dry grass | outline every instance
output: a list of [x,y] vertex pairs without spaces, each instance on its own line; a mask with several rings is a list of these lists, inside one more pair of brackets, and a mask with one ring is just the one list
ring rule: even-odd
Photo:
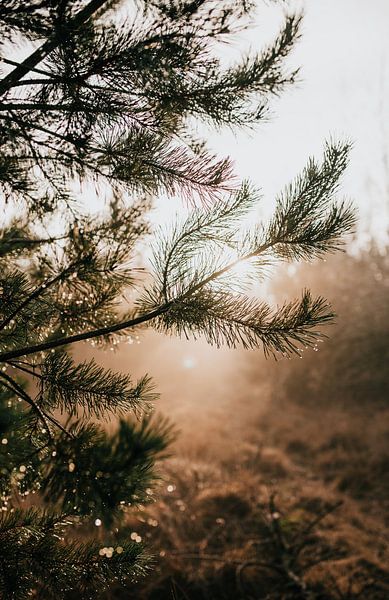
[[[265,446],[261,453],[246,450],[243,464],[231,463],[220,468],[191,460],[173,460],[167,466],[165,483],[159,495],[163,497],[150,509],[142,512],[128,526],[151,542],[158,553],[154,572],[144,585],[137,585],[129,595],[110,597],[149,599],[259,599],[337,599],[366,598],[387,600],[389,587],[385,582],[385,561],[384,538],[376,520],[363,513],[357,503],[321,481],[318,477],[308,477],[305,471],[293,464],[287,476],[284,471],[286,464],[282,455]],[[381,558],[377,551],[381,544]]]

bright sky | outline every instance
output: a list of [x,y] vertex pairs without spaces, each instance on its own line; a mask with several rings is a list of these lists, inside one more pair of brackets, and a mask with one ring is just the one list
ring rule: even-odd
[[[262,188],[266,199],[271,201],[276,193],[301,170],[310,154],[320,157],[323,141],[331,137],[351,139],[354,145],[349,168],[342,187],[344,195],[353,199],[358,207],[360,220],[360,233],[370,231],[381,240],[386,238],[389,220],[389,160],[386,155],[389,151],[389,0],[308,0],[304,2],[291,0],[285,4],[289,11],[304,9],[305,16],[302,37],[290,61],[291,66],[301,66],[301,82],[272,102],[272,121],[261,125],[253,132],[224,133],[218,136],[211,134],[211,144],[220,156],[227,154],[235,158],[237,175],[251,178]],[[258,25],[243,34],[234,45],[235,54],[238,58],[242,47],[257,49],[274,37],[282,22],[283,10],[279,3],[272,4],[258,0]],[[169,208],[164,200],[157,219],[170,218],[171,211],[179,209],[179,203],[172,202]]]

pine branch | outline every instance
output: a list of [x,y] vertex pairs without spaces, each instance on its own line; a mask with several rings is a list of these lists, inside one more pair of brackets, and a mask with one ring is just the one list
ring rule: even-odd
[[174,226],[168,244],[165,243],[162,235],[162,246],[154,253],[154,261],[156,273],[161,273],[158,277],[161,283],[162,293],[165,302],[169,301],[168,291],[171,287],[170,278],[181,272],[183,263],[189,264],[194,255],[199,252],[203,244],[227,245],[231,237],[231,231],[233,227],[258,201],[258,196],[254,189],[247,183],[243,183],[240,190],[226,200],[220,200],[207,210],[201,209],[194,209],[189,217],[181,227]]
[[104,165],[107,161],[110,177],[126,183],[135,188],[140,186],[147,191],[153,193],[158,193],[161,189],[171,195],[181,193],[185,199],[193,202],[194,195],[198,195],[202,201],[206,202],[210,199],[215,199],[221,192],[231,190],[231,164],[229,160],[218,160],[206,153],[196,156],[186,148],[172,143],[169,139],[132,127],[127,130],[124,135],[114,133],[104,139],[101,148],[97,147],[93,148],[98,157],[98,164]]
[[301,300],[285,304],[272,313],[271,308],[265,303],[259,303],[240,296],[205,289],[192,295],[188,299],[179,301],[164,315],[159,320],[159,329],[166,331],[175,330],[180,336],[203,334],[208,342],[219,347],[224,344],[233,348],[242,345],[246,350],[262,346],[266,355],[278,353],[285,355],[300,354],[303,348],[311,345],[324,336],[316,328],[331,321],[334,316],[325,300],[320,297],[313,299],[309,292],[305,292]]
[[302,15],[288,15],[282,30],[271,46],[255,56],[248,57],[237,65],[229,68],[225,72],[221,72],[213,65],[209,66],[206,81],[200,76],[189,78],[179,76],[172,79],[163,91],[151,90],[150,94],[174,111],[198,115],[211,120],[218,125],[232,124],[240,126],[256,122],[263,118],[266,114],[267,101],[265,97],[269,94],[278,94],[288,85],[294,83],[297,77],[298,69],[289,73],[283,71],[283,61],[299,38]]
[[[57,442],[55,460],[49,462],[41,482],[41,490],[46,500],[58,503],[62,511],[83,516],[98,515],[109,528],[128,504],[145,504],[151,500],[147,491],[153,484],[156,478],[154,468],[156,460],[166,457],[166,448],[173,438],[174,433],[169,422],[163,419],[157,420],[147,417],[138,422],[121,419],[116,429],[109,432],[95,425],[77,422],[70,427],[73,438],[60,438]],[[73,467],[69,470],[68,463],[72,463]]]
[[290,184],[278,198],[275,214],[266,233],[266,239],[277,239],[279,243],[277,250],[279,257],[290,259],[298,259],[319,256],[325,252],[337,250],[342,242],[343,234],[352,230],[355,224],[355,214],[351,206],[343,202],[337,205],[333,199],[338,188],[340,179],[347,165],[350,148],[350,143],[333,143],[326,143],[322,164],[311,158],[302,173],[294,182]]
[[157,317],[165,312],[170,308],[170,304],[160,305],[159,308],[151,312],[132,319],[127,320],[118,324],[110,325],[93,330],[53,340],[39,344],[28,346],[24,348],[2,353],[0,353],[0,362],[7,362],[13,359],[41,352],[77,342],[102,336],[123,330],[128,329],[147,322]]
[[76,593],[81,594],[83,598],[92,598],[107,589],[114,579],[124,585],[126,581],[139,578],[147,572],[146,555],[141,544],[119,540],[110,557],[100,552],[105,542],[80,543],[67,540],[65,545],[63,539],[67,528],[73,524],[73,520],[65,514],[55,514],[36,509],[21,510],[17,509],[13,512],[2,512],[0,519],[0,529],[2,569],[0,576],[0,591],[3,597],[15,600],[23,600],[34,590],[38,595],[60,598]]
[[[101,146],[88,144],[88,152],[92,154],[89,160],[69,152],[63,148],[54,146],[42,140],[36,143],[67,159],[72,163],[76,163],[83,169],[87,168],[110,181],[120,181],[136,190],[140,187],[150,193],[166,192],[171,195],[181,192],[186,199],[193,201],[194,192],[205,202],[216,197],[223,191],[230,190],[232,186],[231,177],[231,165],[229,160],[217,160],[212,156],[205,153],[196,156],[186,148],[173,144],[170,140],[135,127],[129,127],[124,136],[113,133],[103,139]],[[78,153],[79,144],[75,138],[54,131],[35,123],[29,123],[19,118],[11,119],[23,127],[37,130],[73,146]],[[33,150],[36,160],[56,160],[55,156],[37,156]],[[96,162],[91,162],[93,156]]]
[[152,385],[149,377],[144,377],[134,386],[129,375],[116,374],[97,365],[93,360],[75,365],[71,358],[66,353],[50,353],[43,362],[39,379],[41,394],[41,404],[51,410],[58,408],[74,415],[80,407],[87,413],[99,417],[108,411],[118,414],[130,411],[136,411],[141,407],[145,408],[156,398],[152,391]]
[[[188,253],[185,257],[185,243],[193,241],[219,241],[221,231],[224,237],[238,215],[248,209],[252,201],[249,192],[244,188],[230,202],[218,204],[201,218],[195,210],[194,215],[184,226],[182,231],[174,233],[172,244],[163,246],[162,259],[157,257],[162,269],[162,292],[158,294],[155,306],[137,317],[105,327],[7,352],[0,354],[0,361],[6,361],[23,356],[134,327],[165,315],[168,323],[169,312],[174,314],[174,310],[189,298],[195,298],[197,293],[220,278],[238,264],[244,261],[256,258],[271,250],[280,256],[285,255],[285,248],[293,248],[294,257],[311,256],[337,246],[341,236],[353,226],[354,218],[352,210],[348,207],[333,205],[328,215],[328,206],[338,185],[338,180],[345,167],[349,145],[327,145],[322,166],[318,166],[311,160],[301,177],[288,188],[286,196],[279,199],[275,216],[266,233],[263,241],[259,244],[256,235],[246,254],[217,269],[210,269],[211,273],[202,277],[193,276],[184,290],[180,292],[171,300],[166,301],[168,287],[173,285],[168,279],[173,270],[172,265],[173,257],[177,254],[176,279],[181,282],[183,274],[180,268],[180,260],[186,262],[194,249],[189,245]],[[286,340],[282,342],[269,330],[269,340],[275,340],[281,351],[295,351],[293,344],[289,347]],[[299,308],[304,306],[303,300]],[[165,298],[161,303],[160,297]],[[306,297],[308,307],[310,303]]]
[[[4,95],[8,90],[12,88],[13,84],[21,80],[27,73],[38,65],[51,52],[59,45],[61,41],[59,31],[53,37],[45,42],[13,70],[0,81],[0,96]],[[86,6],[77,13],[68,26],[75,30],[79,28],[105,4],[107,3],[107,0],[91,0]]]
[[63,338],[53,340],[24,348],[2,353],[0,355],[0,362],[8,362],[13,359],[44,351],[62,346],[127,329],[131,328],[155,319],[169,312],[174,307],[187,298],[195,295],[198,291],[223,275],[242,261],[258,255],[268,249],[271,245],[267,245],[257,250],[255,254],[239,258],[221,269],[213,273],[205,279],[197,283],[180,297],[163,304],[154,310],[129,320],[105,327]]

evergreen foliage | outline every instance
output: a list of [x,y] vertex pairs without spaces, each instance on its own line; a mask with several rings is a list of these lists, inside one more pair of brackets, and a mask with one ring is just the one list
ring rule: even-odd
[[[123,583],[144,573],[145,555],[137,541],[120,540],[119,520],[129,505],[150,501],[156,461],[162,457],[173,435],[169,424],[146,416],[154,396],[148,376],[135,383],[131,377],[103,369],[93,361],[76,364],[68,353],[70,344],[83,340],[116,345],[144,323],[169,333],[204,335],[211,343],[254,348],[262,346],[266,353],[299,353],[301,345],[313,344],[321,334],[317,327],[328,322],[333,315],[325,300],[304,292],[301,299],[273,309],[265,303],[245,297],[227,278],[238,264],[252,261],[260,277],[270,260],[307,259],[338,248],[355,219],[348,204],[336,202],[337,184],[346,164],[349,144],[328,143],[321,165],[311,159],[302,174],[278,198],[274,216],[268,225],[254,225],[244,237],[240,233],[242,221],[259,200],[258,192],[247,182],[236,188],[229,159],[215,158],[193,134],[192,124],[196,119],[216,127],[252,125],[265,117],[268,101],[296,79],[297,72],[288,70],[284,62],[299,36],[301,15],[287,15],[282,30],[270,46],[232,66],[222,67],[216,46],[247,25],[252,6],[247,2],[199,0],[149,0],[129,6],[113,0],[4,0],[0,8],[1,60],[4,66],[0,83],[0,191],[4,217],[0,233],[0,326],[1,498],[2,502],[0,590],[4,598],[23,598],[32,592],[43,598],[64,598],[70,590],[92,598],[115,579]],[[145,217],[151,197],[160,194],[181,196],[191,209],[186,220],[153,237],[153,267],[146,280],[136,261],[138,244],[150,230]],[[76,524],[88,537],[95,520],[112,546],[74,541]],[[89,184],[94,184],[97,195],[107,197],[106,207],[97,218],[84,199]],[[122,416],[116,428],[108,433],[103,423],[111,413]],[[29,504],[34,493],[37,506],[50,505],[51,514],[43,508],[20,510],[19,501]],[[136,301],[126,302],[126,293],[144,286]],[[137,423],[128,419],[130,411],[142,416]]]
[[83,543],[66,540],[66,543],[60,543],[65,530],[72,522],[63,515],[57,515],[33,509],[25,510],[15,509],[13,513],[9,512],[1,517],[1,531],[2,591],[4,596],[21,600],[32,594],[30,589],[34,589],[39,597],[55,597],[60,589],[62,596],[75,589],[86,598],[92,598],[113,581],[125,582],[129,569],[135,577],[142,576],[146,571],[141,546],[127,542],[119,546],[107,548],[105,553],[101,553],[101,545],[96,542]]

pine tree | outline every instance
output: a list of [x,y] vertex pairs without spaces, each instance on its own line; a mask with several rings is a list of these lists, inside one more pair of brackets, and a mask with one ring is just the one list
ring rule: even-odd
[[[69,353],[73,344],[83,340],[114,346],[145,324],[167,333],[189,336],[204,335],[211,344],[256,348],[262,346],[267,354],[297,354],[323,335],[318,328],[333,317],[328,302],[305,291],[301,299],[275,308],[246,296],[230,278],[235,265],[251,262],[261,278],[271,260],[307,260],[337,249],[355,221],[351,207],[336,199],[339,179],[346,166],[349,143],[327,143],[321,163],[312,158],[299,177],[280,193],[272,219],[266,224],[255,224],[242,237],[241,222],[259,201],[259,193],[248,181],[236,186],[230,161],[214,157],[194,134],[193,122],[203,122],[215,128],[249,126],[266,118],[268,101],[296,80],[297,72],[287,70],[284,62],[300,35],[301,15],[287,15],[282,30],[271,45],[229,67],[221,67],[217,46],[248,25],[252,7],[248,1],[174,0],[148,0],[132,5],[111,0],[2,0],[0,7],[1,60],[4,68],[0,82],[0,191],[4,217],[0,232],[0,402],[1,424],[0,486],[2,509],[0,528],[0,590],[4,598],[64,598],[72,591],[91,599],[114,581],[126,582],[142,576],[147,570],[147,555],[138,542],[121,538],[120,521],[130,506],[151,500],[156,460],[163,457],[173,434],[168,422],[149,416],[155,394],[149,376],[135,382],[128,376],[103,369],[92,360],[76,364]],[[172,224],[170,231],[151,232],[145,213],[155,195],[181,196],[189,207],[188,216]],[[147,275],[136,266],[137,244],[149,234],[153,248],[153,265]],[[108,198],[98,217],[84,200],[86,185],[94,184],[96,195]],[[110,416],[120,417],[114,430],[109,432],[103,425]],[[126,292],[140,289],[135,301],[126,301]],[[89,542],[95,524],[104,535]]]

